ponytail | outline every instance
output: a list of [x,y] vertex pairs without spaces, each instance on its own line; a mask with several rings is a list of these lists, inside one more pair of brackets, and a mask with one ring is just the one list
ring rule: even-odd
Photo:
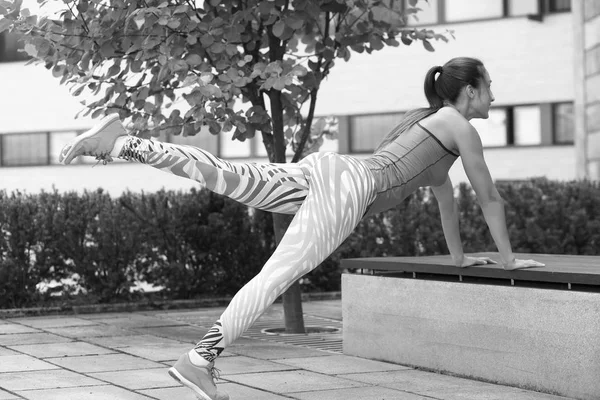
[[436,73],[442,73],[443,69],[441,66],[436,66],[431,68],[430,68],[425,77],[424,86],[424,90],[426,98],[429,104],[431,109],[438,109],[442,108],[444,100],[439,94],[436,88]]

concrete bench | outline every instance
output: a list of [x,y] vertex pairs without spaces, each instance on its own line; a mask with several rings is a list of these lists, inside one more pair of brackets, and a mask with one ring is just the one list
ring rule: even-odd
[[[546,263],[546,268],[506,271],[496,264],[462,269],[454,267],[449,256],[367,258],[342,260],[342,268],[357,271],[342,275],[343,347],[345,354],[386,361],[471,378],[581,399],[600,399],[600,257],[552,255],[518,254],[517,258],[533,259]],[[499,260],[498,253],[477,253],[484,256]]]

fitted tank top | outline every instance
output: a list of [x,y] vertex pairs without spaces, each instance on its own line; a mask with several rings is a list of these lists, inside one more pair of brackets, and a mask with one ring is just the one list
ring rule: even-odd
[[440,140],[418,122],[401,134],[383,149],[364,160],[367,167],[373,174],[375,181],[375,199],[367,211],[366,215],[374,214],[394,207],[418,188],[424,186],[437,186],[444,183],[450,168],[459,156],[445,147]]

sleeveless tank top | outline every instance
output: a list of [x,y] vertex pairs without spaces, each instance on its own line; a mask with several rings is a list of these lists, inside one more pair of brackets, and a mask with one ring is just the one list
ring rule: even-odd
[[443,184],[450,168],[459,156],[445,147],[433,134],[417,122],[417,123],[401,134],[392,142],[383,149],[363,161],[374,177],[376,196],[365,215],[371,215],[394,207],[418,188],[424,186],[435,186]]

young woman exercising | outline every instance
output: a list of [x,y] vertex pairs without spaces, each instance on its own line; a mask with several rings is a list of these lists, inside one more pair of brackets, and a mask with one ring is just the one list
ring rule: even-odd
[[544,266],[537,261],[514,259],[506,226],[503,201],[495,187],[484,159],[481,140],[476,130],[468,121],[473,118],[488,118],[489,108],[494,99],[490,86],[491,80],[483,64],[477,59],[462,57],[450,60],[445,65],[431,68],[426,74],[424,89],[430,106],[408,112],[399,125],[386,136],[373,155],[364,160],[331,152],[312,154],[296,164],[248,163],[230,163],[196,147],[170,144],[128,135],[116,116],[107,117],[94,128],[76,138],[61,151],[60,160],[68,165],[76,156],[86,155],[109,160],[114,157],[140,162],[170,173],[197,181],[211,191],[222,194],[249,206],[268,211],[295,215],[279,245],[260,272],[237,293],[221,316],[193,350],[183,355],[169,371],[172,376],[206,400],[229,399],[227,395],[217,391],[213,378],[214,361],[224,349],[232,343],[295,281],[315,268],[349,236],[363,217],[394,207],[419,187],[431,186],[439,204],[444,234],[452,259],[457,267],[467,267],[478,264],[495,263],[491,258],[466,256],[463,252],[459,231],[458,214],[448,171],[459,156],[480,204],[505,269],[514,269]]

